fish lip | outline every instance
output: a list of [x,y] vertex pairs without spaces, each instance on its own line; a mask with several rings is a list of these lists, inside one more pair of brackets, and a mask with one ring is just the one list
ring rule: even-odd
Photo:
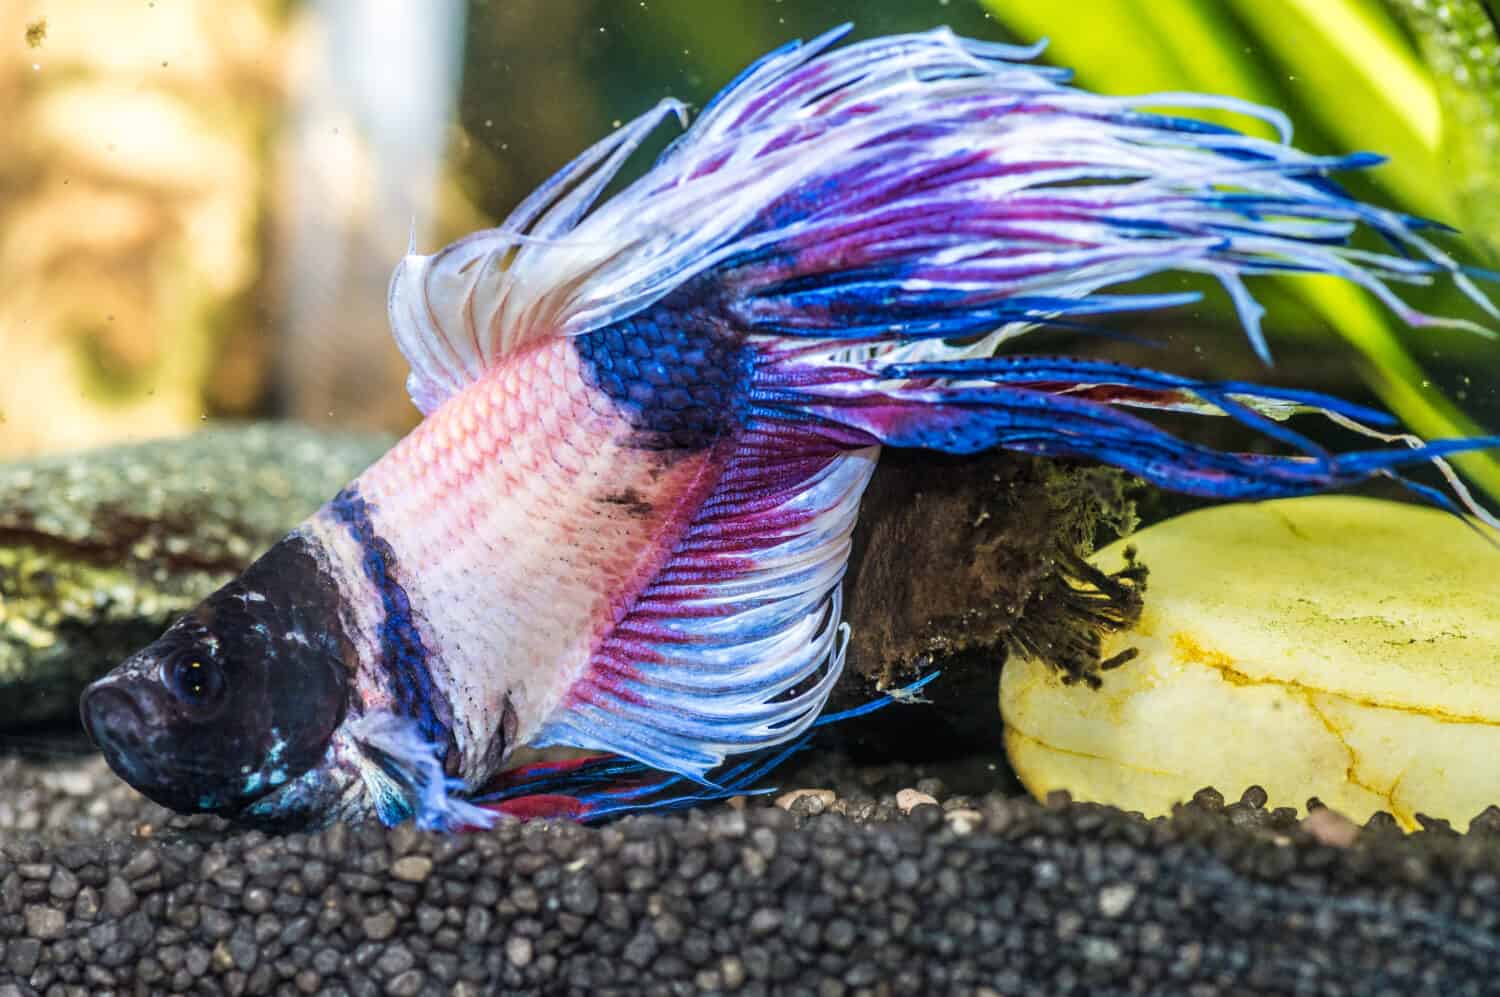
[[153,745],[153,732],[166,729],[165,708],[152,684],[132,681],[129,676],[106,676],[87,687],[80,698],[80,713],[84,729],[113,772],[136,791],[156,803],[178,813],[210,813],[232,821],[243,811],[283,787],[267,786],[255,793],[238,795],[236,799],[205,806],[184,779],[167,778],[171,768],[158,765],[159,753]]
[[[84,729],[96,747],[108,756],[122,734],[119,718],[125,717],[139,730],[144,728],[146,719],[134,696],[111,679],[103,679],[88,686],[80,698],[80,716]],[[127,740],[136,740],[131,736],[127,736]],[[111,706],[115,707],[113,711],[107,710]]]
[[147,735],[148,717],[135,696],[114,679],[107,677],[88,686],[80,698],[80,717],[86,733],[114,772],[133,787],[139,788],[139,782],[149,782],[137,770],[140,756],[150,750]]

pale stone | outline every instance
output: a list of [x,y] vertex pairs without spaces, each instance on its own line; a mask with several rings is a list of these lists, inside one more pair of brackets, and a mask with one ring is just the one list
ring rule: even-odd
[[1343,848],[1351,847],[1358,838],[1360,828],[1346,816],[1325,808],[1316,808],[1301,823],[1302,830],[1324,845]]
[[948,827],[955,833],[959,835],[966,835],[971,833],[983,823],[983,816],[980,811],[967,808],[959,808],[944,813],[944,820]]
[[1105,657],[1134,646],[1140,656],[1105,675],[1102,690],[1066,685],[1043,663],[1016,658],[1003,669],[1000,696],[1007,751],[1022,782],[1039,798],[1053,789],[1157,816],[1209,785],[1231,800],[1251,784],[1265,787],[1270,805],[1303,808],[1311,796],[1359,823],[1383,809],[1411,829],[1419,812],[1464,826],[1500,795],[1500,675],[1500,553],[1453,515],[1417,506],[1351,497],[1314,497],[1208,508],[1164,522],[1099,552],[1092,562],[1107,572],[1122,567],[1124,546],[1133,544],[1150,573],[1143,616],[1134,630],[1105,639]]
[[774,805],[788,811],[800,801],[806,799],[810,801],[810,813],[821,813],[834,803],[836,796],[834,791],[826,789],[796,789],[778,796]]
[[898,809],[903,813],[909,813],[918,806],[925,805],[937,805],[937,800],[931,795],[912,788],[904,788],[896,793],[896,801]]
[[391,867],[391,871],[394,878],[405,882],[416,883],[424,882],[431,874],[433,867],[433,862],[429,857],[420,855],[409,855],[396,860]]

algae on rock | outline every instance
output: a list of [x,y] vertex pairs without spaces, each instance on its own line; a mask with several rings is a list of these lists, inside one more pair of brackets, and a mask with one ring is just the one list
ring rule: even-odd
[[[1050,660],[1072,678],[1092,681],[1102,662],[1101,635],[1135,621],[1144,573],[1132,564],[1111,575],[1095,570],[1086,559],[1096,544],[1128,534],[1135,527],[1138,480],[1116,469],[1078,462],[1050,460],[1003,452],[959,457],[894,450],[885,452],[862,503],[844,588],[846,616],[851,628],[846,677],[835,691],[829,709],[847,708],[868,701],[874,689],[889,689],[941,668],[944,677],[923,692],[937,704],[928,740],[945,753],[999,746],[993,715],[977,706],[991,700],[996,675],[1008,651],[1047,648]],[[879,713],[857,725],[872,735],[864,740],[874,749],[884,725],[911,722]]]

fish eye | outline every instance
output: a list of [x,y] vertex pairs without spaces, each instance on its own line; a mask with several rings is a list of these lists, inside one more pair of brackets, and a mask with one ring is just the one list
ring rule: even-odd
[[224,683],[222,673],[212,658],[198,649],[190,648],[172,656],[163,664],[163,681],[172,695],[185,704],[198,706],[214,701],[222,691]]

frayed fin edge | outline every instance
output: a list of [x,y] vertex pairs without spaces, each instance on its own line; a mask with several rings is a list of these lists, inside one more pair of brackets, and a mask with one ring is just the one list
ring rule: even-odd
[[349,735],[359,746],[365,759],[358,769],[381,823],[391,827],[411,818],[422,830],[449,831],[491,827],[499,815],[453,795],[462,788],[462,783],[444,773],[437,746],[424,738],[412,720],[384,711],[374,711],[351,722]]

